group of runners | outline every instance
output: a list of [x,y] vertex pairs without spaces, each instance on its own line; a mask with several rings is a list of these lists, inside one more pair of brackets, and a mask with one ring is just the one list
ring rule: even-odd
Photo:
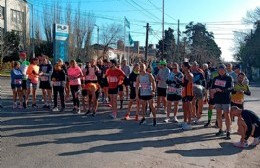
[[[260,141],[260,121],[257,115],[251,111],[244,109],[244,95],[250,95],[249,82],[245,74],[241,71],[241,67],[238,65],[233,68],[231,64],[219,64],[216,69],[209,61],[201,66],[196,62],[183,62],[182,64],[174,63],[168,63],[163,60],[150,63],[145,62],[135,63],[132,68],[128,65],[124,59],[120,65],[116,60],[98,60],[92,59],[86,63],[85,67],[74,60],[68,62],[64,62],[60,58],[53,67],[47,56],[43,55],[32,59],[29,63],[26,59],[26,53],[20,52],[20,61],[14,61],[11,73],[11,87],[13,91],[13,108],[28,108],[28,102],[30,94],[32,94],[32,107],[37,109],[36,98],[36,90],[38,86],[42,91],[43,102],[44,102],[43,108],[51,110],[55,112],[64,112],[66,107],[66,100],[70,100],[70,95],[72,96],[73,106],[72,112],[88,115],[96,116],[98,107],[99,100],[111,107],[111,112],[110,117],[114,119],[118,117],[118,106],[117,104],[119,96],[120,108],[123,109],[123,101],[130,99],[128,105],[127,111],[123,118],[130,121],[132,105],[136,103],[134,118],[140,125],[146,123],[147,110],[151,112],[153,117],[153,126],[157,125],[156,114],[162,111],[166,111],[166,119],[163,121],[167,123],[171,121],[180,124],[183,130],[191,130],[193,124],[199,124],[202,116],[203,106],[207,105],[208,109],[208,122],[203,126],[208,128],[211,124],[213,109],[216,109],[216,125],[219,129],[215,136],[225,136],[230,140],[231,127],[232,121],[236,115],[238,118],[238,131],[241,136],[241,140],[233,145],[240,147],[248,147],[248,137],[253,136],[255,141],[251,145],[257,145]],[[183,116],[184,118],[183,122],[179,122],[178,117],[179,105],[182,101]],[[225,119],[226,131],[224,132],[222,124],[222,119]],[[58,93],[60,98],[60,108],[58,105]],[[156,96],[157,100],[156,107],[154,101]],[[51,106],[53,98],[54,105]],[[173,112],[172,120],[170,117]]]

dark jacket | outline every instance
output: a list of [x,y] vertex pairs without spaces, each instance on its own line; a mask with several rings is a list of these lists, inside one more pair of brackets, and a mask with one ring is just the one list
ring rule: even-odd
[[233,82],[231,77],[226,75],[220,76],[222,75],[220,75],[214,78],[212,82],[212,86],[211,89],[215,89],[218,88],[222,90],[222,92],[216,92],[214,96],[214,100],[216,104],[230,104],[231,100],[230,94],[233,89]]

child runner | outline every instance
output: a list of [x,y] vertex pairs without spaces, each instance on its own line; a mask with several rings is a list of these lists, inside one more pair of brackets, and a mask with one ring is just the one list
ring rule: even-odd
[[[13,91],[13,108],[23,108],[22,105],[23,101],[22,100],[22,84],[23,74],[20,68],[20,63],[16,61],[13,64],[13,68],[11,72],[11,87]],[[19,104],[20,102],[19,106],[16,101],[17,99],[17,95],[19,99]]]

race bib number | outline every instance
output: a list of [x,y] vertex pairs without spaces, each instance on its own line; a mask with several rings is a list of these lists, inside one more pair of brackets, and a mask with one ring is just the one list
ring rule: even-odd
[[176,93],[177,91],[177,89],[173,87],[169,86],[168,88],[168,92],[171,93]]
[[50,79],[46,76],[41,76],[40,79],[42,81],[48,81]]
[[225,87],[226,85],[226,81],[221,80],[217,79],[214,84],[217,86]]
[[15,79],[14,82],[14,84],[18,84],[18,85],[22,84],[22,79]]
[[108,81],[114,83],[114,82],[118,82],[118,78],[116,77],[108,77]]
[[53,81],[53,86],[62,86],[62,82],[60,81]]
[[90,76],[86,76],[86,80],[96,80],[96,76],[94,75],[88,75]]
[[141,84],[141,88],[144,90],[152,89],[151,88],[149,84],[148,84]]

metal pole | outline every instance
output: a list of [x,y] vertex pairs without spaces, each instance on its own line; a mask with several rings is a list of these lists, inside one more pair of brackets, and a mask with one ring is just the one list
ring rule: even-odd
[[97,26],[97,34],[98,32],[97,39],[97,44],[99,44],[99,26]]
[[8,4],[7,6],[7,0],[5,0],[5,4],[4,17],[4,33],[8,32],[7,31],[7,8]]
[[146,40],[145,53],[145,61],[147,61],[148,51],[148,37],[149,33],[148,35],[149,29],[149,23],[147,23],[146,30]]
[[35,58],[35,47],[34,34],[34,13],[33,4],[31,4],[32,8],[32,40],[33,54],[33,58]]
[[164,35],[165,37],[164,33],[165,35],[164,30],[164,0],[162,2],[162,56],[164,56]]

